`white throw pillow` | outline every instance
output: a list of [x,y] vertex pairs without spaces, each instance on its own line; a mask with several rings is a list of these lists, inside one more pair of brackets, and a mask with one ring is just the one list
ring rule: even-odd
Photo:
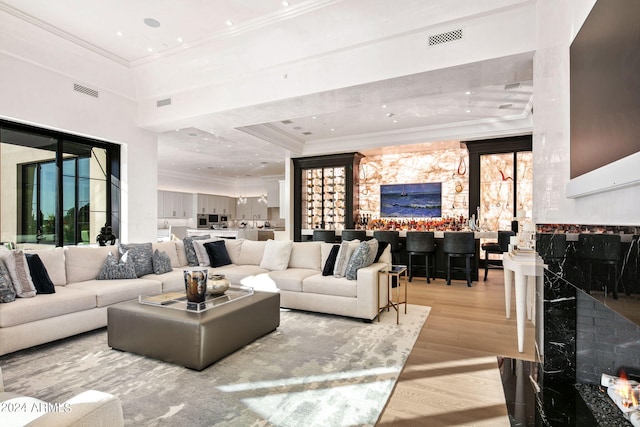
[[281,271],[286,270],[288,266],[293,244],[293,241],[282,241],[269,239],[266,243],[260,267],[274,271]]
[[339,278],[345,276],[347,266],[350,259],[353,253],[360,243],[360,241],[356,239],[356,240],[342,242],[338,254],[334,270],[334,276]]

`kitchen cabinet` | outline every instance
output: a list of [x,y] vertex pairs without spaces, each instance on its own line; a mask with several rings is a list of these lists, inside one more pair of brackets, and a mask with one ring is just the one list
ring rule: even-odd
[[358,211],[358,199],[359,189],[358,180],[360,159],[364,156],[359,153],[349,153],[333,155],[299,158],[292,159],[294,164],[294,240],[300,241],[302,237],[301,229],[348,229],[355,228],[355,222]]
[[189,218],[193,217],[193,195],[189,193],[174,192],[168,191],[158,191],[158,218]]
[[213,214],[228,215],[230,212],[230,205],[232,201],[229,197],[205,194],[197,194],[197,214]]
[[259,201],[260,197],[247,197],[247,204],[242,204],[236,205],[235,219],[240,220],[258,220],[263,221],[268,219],[267,208],[267,204]]

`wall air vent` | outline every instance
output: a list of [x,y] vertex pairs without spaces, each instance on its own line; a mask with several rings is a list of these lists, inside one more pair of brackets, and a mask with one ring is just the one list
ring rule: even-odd
[[74,83],[74,91],[90,96],[97,98],[98,98],[99,94],[99,92],[98,91],[76,83]]
[[158,100],[157,103],[157,107],[161,107],[169,105],[171,105],[171,98],[165,98],[167,99]]
[[513,105],[512,103],[504,103],[506,104],[502,104],[497,108],[502,109],[508,109],[514,106]]
[[463,35],[463,29],[455,30],[443,33],[432,35],[428,37],[428,45],[433,46],[454,41],[462,39]]
[[518,83],[513,83],[505,85],[504,90],[512,90],[520,88],[521,84],[522,83],[516,82]]

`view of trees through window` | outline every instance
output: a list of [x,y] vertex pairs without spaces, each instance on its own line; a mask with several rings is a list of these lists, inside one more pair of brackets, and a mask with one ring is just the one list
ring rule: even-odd
[[112,208],[119,205],[119,194],[112,182],[119,182],[110,173],[112,162],[119,160],[119,150],[116,146],[61,134],[47,135],[47,131],[16,129],[0,122],[0,167],[2,182],[0,189],[2,200],[0,207],[0,233],[2,242],[25,246],[34,245],[73,245],[94,243],[100,228],[107,224],[117,227],[112,214]]

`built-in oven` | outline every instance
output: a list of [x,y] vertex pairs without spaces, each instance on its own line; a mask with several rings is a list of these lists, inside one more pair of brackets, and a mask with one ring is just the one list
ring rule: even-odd
[[208,216],[205,214],[198,214],[197,219],[197,228],[209,228],[208,220]]

